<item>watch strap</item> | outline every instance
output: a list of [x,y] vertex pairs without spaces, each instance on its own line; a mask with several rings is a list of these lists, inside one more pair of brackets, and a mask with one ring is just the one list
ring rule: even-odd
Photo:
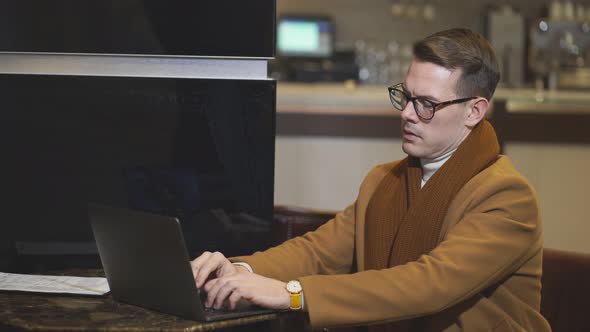
[[301,293],[301,292],[297,293],[290,293],[290,309],[293,310],[299,310],[302,308]]

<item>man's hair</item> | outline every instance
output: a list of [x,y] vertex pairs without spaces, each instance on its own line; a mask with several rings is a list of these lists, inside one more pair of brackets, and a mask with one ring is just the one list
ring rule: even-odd
[[457,83],[456,90],[458,97],[482,96],[489,100],[492,98],[500,77],[499,68],[493,48],[483,36],[468,29],[456,28],[433,34],[416,43],[413,48],[414,56],[418,61],[433,63],[450,70],[462,69],[462,73]]

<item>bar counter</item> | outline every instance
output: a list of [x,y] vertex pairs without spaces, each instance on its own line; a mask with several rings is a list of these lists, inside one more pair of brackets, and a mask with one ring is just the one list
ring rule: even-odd
[[[400,112],[394,110],[388,98],[386,86],[363,86],[352,83],[342,84],[328,84],[318,83],[310,84],[279,82],[277,86],[277,136],[322,136],[384,138],[399,138],[399,130],[391,130],[400,126]],[[532,89],[520,88],[511,89],[499,87],[496,91],[488,118],[501,130],[502,139],[534,142],[538,141],[564,143],[590,143],[590,135],[584,133],[590,124],[590,90],[586,91],[544,91],[540,93]],[[540,130],[528,130],[529,134],[525,135],[519,132],[523,121]],[[541,128],[554,127],[549,138]]]
[[[278,82],[277,87],[277,107],[279,112],[288,113],[321,113],[359,115],[390,115],[395,116],[387,95],[387,87],[378,85],[359,85],[352,83],[300,83]],[[536,108],[543,111],[590,112],[590,87],[586,90],[557,90],[551,91],[545,90],[541,93],[529,88],[506,88],[500,87],[495,92],[494,101],[507,101],[508,111]]]

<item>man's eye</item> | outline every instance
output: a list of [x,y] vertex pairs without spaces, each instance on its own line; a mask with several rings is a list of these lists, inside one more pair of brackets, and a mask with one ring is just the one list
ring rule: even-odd
[[420,105],[424,106],[428,106],[428,107],[433,105],[433,103],[428,100],[424,99],[416,99],[416,100]]

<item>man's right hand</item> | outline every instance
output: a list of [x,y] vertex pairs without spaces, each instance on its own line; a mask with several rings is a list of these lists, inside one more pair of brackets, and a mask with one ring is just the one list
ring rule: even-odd
[[206,251],[190,263],[197,288],[201,288],[208,279],[211,273],[215,273],[215,277],[220,277],[238,272],[241,267],[232,264],[222,253],[218,252],[211,253]]

